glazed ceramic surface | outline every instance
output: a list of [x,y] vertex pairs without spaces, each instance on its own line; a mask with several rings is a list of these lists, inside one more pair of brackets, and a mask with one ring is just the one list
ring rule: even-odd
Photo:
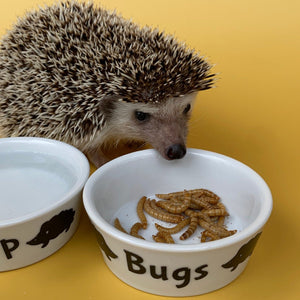
[[[153,150],[146,150],[137,152],[115,159],[97,170],[89,179],[85,186],[83,196],[85,208],[96,229],[97,238],[106,264],[116,276],[133,287],[150,293],[168,296],[186,296],[203,294],[220,288],[230,283],[244,270],[258,240],[264,226],[270,215],[272,208],[272,196],[266,183],[257,173],[245,165],[233,159],[216,153],[190,148],[183,159],[175,161],[167,161],[163,159]],[[237,229],[238,233],[223,239],[204,243],[200,243],[199,230],[188,240],[181,242],[178,237],[174,237],[176,244],[169,244],[155,243],[151,237],[155,232],[154,224],[158,221],[147,215],[149,225],[147,229],[139,231],[145,240],[136,238],[120,231],[113,226],[114,218],[119,218],[124,228],[128,231],[133,224],[139,221],[136,211],[137,202],[142,196],[153,197],[157,193],[165,193],[196,188],[203,188],[211,190],[220,196],[230,215],[227,219],[225,225],[230,229]]]
[[67,144],[52,140],[37,138],[6,138],[0,140],[0,265],[0,271],[4,271],[23,267],[38,261],[52,254],[65,244],[71,238],[77,227],[81,209],[81,195],[83,187],[89,175],[89,164],[85,156],[77,149]]

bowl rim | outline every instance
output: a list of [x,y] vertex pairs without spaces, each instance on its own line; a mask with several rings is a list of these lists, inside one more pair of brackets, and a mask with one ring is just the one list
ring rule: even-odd
[[250,175],[255,177],[258,183],[261,187],[265,195],[265,199],[262,205],[262,208],[255,220],[244,229],[236,234],[220,240],[212,241],[208,243],[190,244],[171,244],[155,243],[150,241],[138,239],[120,231],[102,217],[95,207],[91,195],[93,186],[97,180],[108,169],[120,163],[121,162],[139,158],[140,159],[147,156],[153,156],[158,155],[156,151],[152,149],[141,150],[121,156],[112,160],[96,170],[87,181],[83,190],[83,203],[86,211],[91,221],[98,231],[103,231],[112,238],[137,248],[150,249],[154,251],[178,253],[183,252],[199,252],[221,248],[236,244],[251,238],[257,233],[261,231],[271,214],[273,205],[272,195],[268,186],[262,177],[250,167],[235,159],[225,155],[210,151],[188,147],[186,155],[190,155],[213,156],[223,160],[229,161],[234,164],[247,171]]
[[[17,217],[5,220],[4,221],[0,220],[0,230],[8,227],[17,225],[34,220],[34,219],[39,218],[48,213],[62,206],[80,192],[87,180],[89,176],[90,172],[90,165],[88,160],[84,154],[79,150],[73,146],[64,142],[52,139],[47,138],[35,137],[9,137],[7,138],[0,138],[0,144],[11,143],[20,144],[24,143],[29,144],[36,145],[40,144],[47,145],[60,149],[64,149],[76,156],[76,164],[80,164],[77,178],[75,182],[70,189],[61,198],[54,202],[42,208],[27,214]],[[34,151],[31,153],[43,153],[43,151]],[[62,162],[61,158],[58,159]],[[29,151],[26,150],[26,152],[31,152]]]

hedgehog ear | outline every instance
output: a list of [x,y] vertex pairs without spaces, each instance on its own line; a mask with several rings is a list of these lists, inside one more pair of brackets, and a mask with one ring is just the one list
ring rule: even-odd
[[100,110],[104,115],[108,117],[111,115],[115,108],[116,103],[119,101],[123,101],[122,97],[118,95],[106,95],[100,99]]

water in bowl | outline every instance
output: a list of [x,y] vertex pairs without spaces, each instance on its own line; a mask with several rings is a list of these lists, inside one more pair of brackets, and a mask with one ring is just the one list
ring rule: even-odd
[[76,180],[75,176],[72,174],[71,169],[60,160],[52,156],[39,153],[15,152],[2,154],[1,153],[0,160],[0,223],[26,216],[32,213],[48,207],[62,199],[74,184]]

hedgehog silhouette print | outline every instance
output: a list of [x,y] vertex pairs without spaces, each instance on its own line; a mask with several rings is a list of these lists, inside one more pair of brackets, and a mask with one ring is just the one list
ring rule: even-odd
[[231,260],[221,266],[224,268],[231,268],[231,271],[233,271],[237,268],[239,264],[245,261],[252,253],[254,249],[259,237],[260,237],[261,233],[258,233],[257,235],[239,249],[237,253]]
[[157,29],[142,28],[117,14],[98,7],[91,3],[69,1],[48,6],[20,18],[14,28],[2,39],[0,47],[0,136],[32,136],[56,139],[71,144],[86,154],[96,168],[108,161],[109,150],[122,142],[134,144],[148,143],[167,160],[180,159],[185,155],[189,121],[193,105],[197,92],[211,88],[214,80],[214,74],[210,73],[211,66],[203,57],[174,38],[161,32]]
[[109,247],[104,239],[103,235],[96,230],[95,231],[97,239],[97,241],[100,247],[104,252],[106,256],[110,261],[112,257],[114,259],[118,258],[118,257]]
[[54,239],[58,236],[63,232],[67,232],[69,229],[74,219],[75,212],[72,208],[67,210],[62,211],[57,215],[56,215],[49,220],[42,224],[42,225],[38,234],[31,240],[26,243],[29,245],[37,245],[42,244],[42,248],[46,247],[50,241],[50,240]]

